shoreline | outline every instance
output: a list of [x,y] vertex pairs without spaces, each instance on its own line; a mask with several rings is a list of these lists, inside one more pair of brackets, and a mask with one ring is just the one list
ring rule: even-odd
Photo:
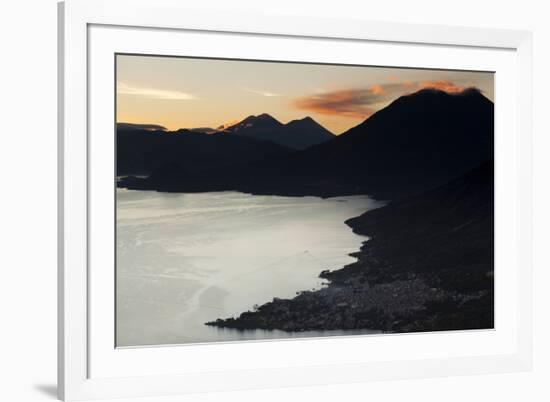
[[318,277],[331,281],[326,287],[313,291],[303,291],[291,299],[275,299],[235,318],[219,318],[204,325],[238,329],[276,329],[286,331],[297,331],[343,329],[371,329],[391,333],[494,328],[494,288],[493,271],[494,225],[493,172],[492,163],[488,163],[437,189],[369,211],[345,222],[355,233],[369,237],[353,255],[357,261],[335,270],[323,270]]
[[[300,291],[293,299],[276,298],[251,311],[245,311],[238,318],[217,319],[204,325],[247,331],[257,329],[293,332],[344,330],[372,330],[384,333],[416,331],[405,318],[419,314],[427,302],[437,303],[456,296],[443,290],[429,287],[423,279],[415,277],[386,283],[370,285],[367,272],[361,272],[360,268],[366,264],[376,263],[377,259],[371,243],[372,239],[364,240],[358,252],[348,254],[357,261],[334,270],[324,270],[319,273],[319,278],[329,280],[328,284],[321,289]],[[345,222],[353,230],[352,226]],[[358,312],[361,317],[357,318]]]
[[125,189],[135,191],[147,191],[170,194],[190,194],[213,193],[236,192],[250,195],[261,196],[294,197],[314,197],[324,199],[328,199],[340,197],[363,196],[369,197],[371,200],[383,203],[388,203],[388,197],[382,197],[375,195],[369,194],[362,188],[351,188],[346,186],[330,189],[316,188],[302,189],[270,189],[251,186],[245,186],[241,187],[237,186],[198,186],[194,188],[188,188],[165,186],[159,186],[149,185],[147,177],[139,177],[135,175],[127,175],[125,176],[120,176],[116,183],[116,188]]

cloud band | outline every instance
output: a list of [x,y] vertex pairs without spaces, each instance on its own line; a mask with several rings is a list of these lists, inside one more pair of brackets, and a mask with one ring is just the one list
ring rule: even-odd
[[369,88],[341,90],[297,98],[293,102],[295,107],[299,109],[315,113],[327,115],[335,115],[352,118],[363,119],[368,117],[381,107],[383,104],[393,100],[400,96],[417,91],[421,89],[430,88],[441,90],[450,93],[458,93],[466,89],[450,81],[438,80],[437,81],[393,82],[370,86]]

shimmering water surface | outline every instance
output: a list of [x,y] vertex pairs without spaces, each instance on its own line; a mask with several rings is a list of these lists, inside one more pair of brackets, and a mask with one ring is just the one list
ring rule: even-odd
[[369,331],[316,331],[293,333],[260,330],[242,331],[205,326],[205,322],[237,315],[274,298],[291,298],[299,291],[322,287],[324,282],[317,276],[323,269],[337,269],[355,260],[347,254],[357,251],[366,238],[353,233],[344,221],[380,204],[364,196],[329,198],[301,197],[257,196],[234,192],[190,194],[173,194],[117,189],[117,346],[130,346],[212,342],[369,333]]

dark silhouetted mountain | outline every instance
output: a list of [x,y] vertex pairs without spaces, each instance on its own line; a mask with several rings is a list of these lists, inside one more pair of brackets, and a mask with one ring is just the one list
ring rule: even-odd
[[[257,162],[264,159],[270,159],[288,155],[292,151],[277,144],[223,133],[215,134],[198,133],[183,129],[174,132],[159,130],[147,130],[139,128],[132,128],[125,125],[117,129],[117,175],[148,175],[154,171],[160,170],[166,172],[166,179],[170,181],[170,175],[181,177],[182,172],[193,175],[199,175],[206,171],[223,171],[227,167],[241,164]],[[167,166],[171,168],[171,172],[166,171]]]
[[289,147],[302,150],[328,141],[334,139],[336,136],[322,126],[310,117],[309,116],[299,120],[293,120],[286,124],[283,136],[288,137],[287,143]]
[[236,135],[271,141],[287,147],[301,150],[325,142],[334,138],[334,134],[324,128],[310,117],[299,120],[292,121],[287,124],[283,124],[268,114],[265,113],[257,116],[250,116],[238,123],[225,129],[226,131]]
[[[494,158],[444,185],[423,193],[390,203],[385,207],[367,212],[346,222],[356,233],[373,237],[375,241],[369,244],[375,246],[379,255],[393,264],[377,275],[377,279],[372,278],[373,282],[395,280],[413,272],[438,274],[439,286],[449,289],[464,291],[475,291],[487,288],[492,279],[490,275],[493,267],[494,217]],[[453,253],[452,258],[447,257],[444,253]]]
[[258,132],[265,131],[269,131],[283,126],[283,124],[277,120],[267,113],[264,113],[257,116],[251,115],[244,119],[240,122],[227,128],[228,131],[235,134],[246,135],[245,132],[252,129]]
[[493,103],[473,88],[457,94],[450,94],[442,91],[427,89],[397,99],[387,107],[379,111],[362,123],[330,141],[290,155],[281,165],[265,163],[250,170],[255,173],[243,187],[249,192],[297,195],[311,195],[370,194],[380,198],[390,199],[418,192],[441,185],[493,157],[494,119]]
[[[247,165],[209,172],[210,177],[203,175],[199,178],[194,178],[189,173],[177,180],[169,180],[170,186],[156,182],[161,176],[156,175],[141,187],[169,191],[188,191],[190,186],[196,191],[209,191],[213,189],[235,190],[258,194],[271,194],[296,196],[307,195],[330,196],[356,194],[368,194],[380,199],[395,199],[434,188],[455,178],[493,157],[494,129],[494,104],[475,89],[466,90],[462,93],[452,94],[432,89],[424,89],[413,94],[402,96],[355,127],[329,141],[285,156],[277,155],[276,159],[261,158]],[[251,116],[240,123],[234,135],[241,137],[237,132],[257,125],[271,133],[267,128],[285,126],[267,115]],[[312,124],[306,119],[304,124]]]

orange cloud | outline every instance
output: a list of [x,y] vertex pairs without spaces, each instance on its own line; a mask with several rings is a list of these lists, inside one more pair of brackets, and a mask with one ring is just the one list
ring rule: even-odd
[[463,92],[465,88],[450,81],[440,80],[433,81],[411,81],[395,82],[373,85],[367,88],[339,90],[297,98],[293,102],[294,106],[300,109],[319,114],[328,115],[336,115],[345,117],[365,119],[385,105],[401,96],[409,94],[424,89],[434,89],[444,91],[448,93],[455,94]]
[[365,106],[368,102],[365,97],[376,95],[370,88],[366,90],[342,90],[310,96],[302,97],[294,100],[294,105],[299,109],[306,110],[315,113],[327,115],[336,115],[353,118],[365,118],[374,111]]
[[440,80],[435,81],[423,81],[418,83],[418,88],[423,89],[428,88],[441,90],[450,93],[457,93],[462,92],[465,88],[457,85],[450,81]]

